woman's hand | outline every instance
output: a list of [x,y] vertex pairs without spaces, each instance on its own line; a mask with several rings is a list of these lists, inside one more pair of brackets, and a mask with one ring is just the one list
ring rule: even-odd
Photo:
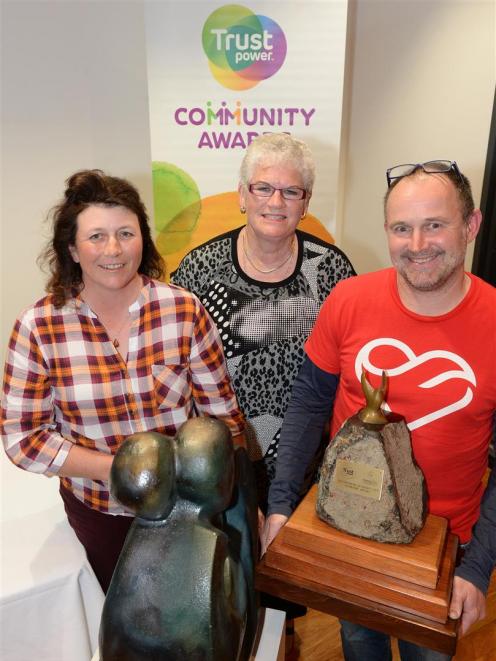
[[260,538],[261,540],[261,558],[264,555],[268,547],[279,532],[281,528],[285,525],[289,517],[281,514],[272,514],[266,519],[263,531]]
[[65,461],[57,474],[61,477],[81,477],[96,480],[108,481],[114,456],[97,450],[93,450],[76,445],[73,445],[69,452]]
[[[245,435],[244,431],[240,433],[232,436],[233,444],[234,448],[242,447],[246,449],[247,449],[247,444]],[[260,511],[259,509],[259,513],[261,513]]]

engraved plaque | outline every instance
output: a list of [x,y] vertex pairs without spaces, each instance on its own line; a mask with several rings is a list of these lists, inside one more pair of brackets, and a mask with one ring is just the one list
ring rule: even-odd
[[360,495],[375,500],[380,500],[381,498],[384,479],[384,470],[372,466],[364,463],[338,459],[331,483],[331,488],[337,490],[348,493]]

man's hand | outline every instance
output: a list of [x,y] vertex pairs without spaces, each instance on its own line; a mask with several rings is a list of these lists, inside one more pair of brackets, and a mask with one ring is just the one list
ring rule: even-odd
[[263,531],[261,537],[261,558],[265,554],[266,550],[278,533],[288,520],[287,516],[280,514],[272,514],[266,519]]
[[258,534],[260,542],[262,545],[264,527],[265,525],[265,517],[263,513],[260,508],[259,506],[258,508]]
[[463,636],[475,622],[485,617],[486,613],[485,596],[475,585],[464,579],[455,575],[453,586],[453,591],[450,605],[449,616],[453,619],[457,619],[461,617],[460,632],[460,636]]

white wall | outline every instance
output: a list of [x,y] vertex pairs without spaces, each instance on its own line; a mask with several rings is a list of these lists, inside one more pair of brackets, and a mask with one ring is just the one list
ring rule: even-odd
[[[20,310],[43,295],[44,279],[35,262],[48,231],[43,221],[49,208],[62,197],[65,179],[77,169],[99,167],[115,175],[130,178],[138,187],[147,205],[151,209],[150,144],[148,118],[144,18],[142,2],[91,1],[75,2],[70,0],[33,2],[2,0],[2,135],[3,143],[2,186],[1,347],[2,355],[14,321]],[[6,520],[23,513],[40,511],[57,499],[58,480],[25,473],[11,465],[1,451],[2,485],[2,515]]]
[[349,25],[347,81],[346,91],[348,105],[343,115],[348,118],[344,176],[341,181],[341,225],[337,234],[338,242],[349,256],[358,272],[367,272],[390,264],[383,229],[382,199],[386,188],[385,169],[399,163],[415,163],[435,159],[455,160],[471,181],[476,205],[480,198],[496,78],[496,13],[494,0],[351,0]]
[[[49,208],[62,196],[64,180],[77,169],[96,166],[132,180],[140,190],[148,208],[152,209],[143,1],[2,1],[2,137],[3,143],[1,224],[1,348],[6,346],[13,321],[21,309],[42,295],[44,280],[35,262],[46,232],[41,223]],[[444,158],[457,160],[472,181],[477,200],[480,195],[495,78],[495,11],[493,1],[350,0],[351,11],[345,114],[338,241],[361,273],[389,264],[382,228],[382,198],[385,187],[385,168],[396,163]],[[11,466],[2,454],[3,519],[42,510],[57,499],[57,481],[25,473]]]

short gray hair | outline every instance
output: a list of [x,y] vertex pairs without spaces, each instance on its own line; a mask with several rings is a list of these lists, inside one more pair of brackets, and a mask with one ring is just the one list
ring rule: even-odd
[[305,189],[311,194],[315,177],[315,165],[312,153],[307,145],[302,141],[296,139],[286,133],[271,133],[259,136],[253,140],[247,149],[240,168],[240,183],[246,187],[249,183],[254,171],[259,165],[266,166],[283,164],[300,171]]

